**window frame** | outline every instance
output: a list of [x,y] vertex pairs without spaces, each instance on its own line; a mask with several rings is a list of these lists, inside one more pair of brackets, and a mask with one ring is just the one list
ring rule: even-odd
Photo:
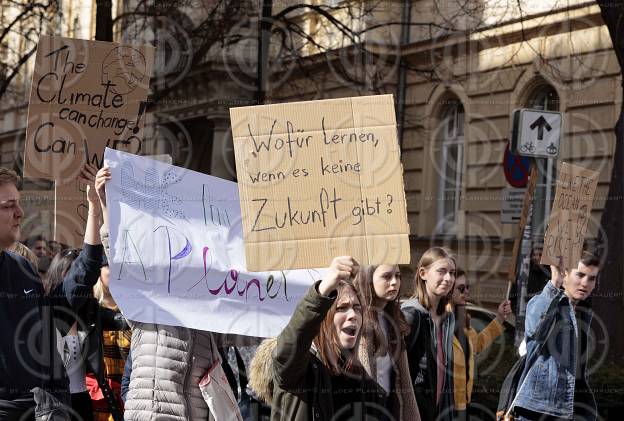
[[[452,99],[442,112],[438,133],[435,140],[437,149],[439,147],[439,176],[437,190],[439,202],[436,212],[438,221],[436,230],[438,234],[458,235],[458,218],[461,201],[464,171],[465,126],[465,108],[460,100]],[[450,149],[456,147],[455,165],[451,168],[449,160]],[[453,195],[453,209],[449,211],[447,204],[447,198]],[[449,183],[449,174],[454,172],[454,181]]]

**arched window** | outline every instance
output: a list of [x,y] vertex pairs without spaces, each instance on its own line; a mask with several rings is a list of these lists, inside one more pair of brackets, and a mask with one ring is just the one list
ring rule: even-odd
[[[539,240],[543,239],[544,231],[548,220],[556,189],[556,159],[546,158],[536,158],[535,161],[538,171],[538,176],[536,188],[534,196],[534,202],[532,220],[532,234],[534,238]],[[535,89],[529,97],[527,103],[527,107],[533,109],[551,111],[559,111],[560,100],[556,91],[552,86],[544,84]]]
[[438,195],[439,200],[438,213],[438,232],[448,234],[456,234],[457,218],[460,202],[462,181],[464,146],[464,108],[461,102],[457,100],[451,100],[443,112],[438,136],[439,148],[439,176]]

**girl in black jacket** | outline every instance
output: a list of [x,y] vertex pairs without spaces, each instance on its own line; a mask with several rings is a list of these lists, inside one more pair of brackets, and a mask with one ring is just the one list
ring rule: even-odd
[[[73,411],[72,416],[73,420],[88,421],[93,420],[93,410],[86,384],[86,368],[84,351],[93,351],[97,346],[97,342],[89,347],[85,346],[85,335],[79,335],[79,331],[87,331],[90,323],[86,314],[87,302],[93,297],[92,289],[99,277],[103,253],[103,249],[99,233],[99,222],[100,208],[98,199],[93,186],[87,185],[88,213],[87,224],[85,228],[84,244],[82,250],[68,249],[57,254],[52,261],[43,282],[45,294],[55,300],[68,300],[73,308],[79,309],[77,313],[69,313],[65,311],[60,311],[61,307],[54,305],[54,317],[57,330],[57,344],[69,377],[70,398]],[[67,283],[67,279],[77,280],[80,286],[72,297],[58,297],[59,285]]]
[[406,419],[419,421],[420,417],[411,381],[404,337],[410,332],[410,328],[400,309],[399,294],[401,283],[401,273],[398,265],[381,264],[383,265],[365,266],[360,268],[354,282],[363,307],[364,319],[358,355],[363,367],[369,376],[383,387],[388,397],[388,409],[395,419]]
[[453,421],[453,353],[452,343],[454,332],[454,318],[449,303],[455,281],[456,261],[450,250],[442,247],[432,247],[423,254],[418,265],[415,278],[415,291],[413,297],[402,304],[402,310],[412,329],[406,339],[409,368],[422,421]]

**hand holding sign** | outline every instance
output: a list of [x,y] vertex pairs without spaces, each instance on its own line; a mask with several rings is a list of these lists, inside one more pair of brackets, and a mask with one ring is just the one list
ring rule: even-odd
[[346,281],[352,278],[357,273],[359,266],[355,259],[349,256],[340,256],[334,258],[325,276],[319,285],[319,293],[324,296],[327,296],[333,292],[341,281]]
[[561,256],[557,265],[550,265],[551,273],[551,282],[555,288],[561,288],[564,279],[567,275],[567,271],[563,265],[563,257]]
[[97,173],[95,179],[95,188],[103,208],[106,208],[106,183],[111,180],[111,175],[110,168],[105,164]]
[[97,206],[99,209],[99,199],[95,189],[94,185],[96,170],[94,167],[88,164],[84,164],[81,168],[81,173],[80,178],[86,185],[86,192],[87,200],[90,206]]

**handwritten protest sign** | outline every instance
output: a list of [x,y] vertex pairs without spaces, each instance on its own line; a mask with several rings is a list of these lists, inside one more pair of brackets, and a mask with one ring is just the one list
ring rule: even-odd
[[558,265],[559,259],[562,256],[565,269],[575,267],[581,256],[588,222],[591,212],[594,195],[597,187],[599,173],[591,170],[569,164],[563,163],[558,177],[556,193],[547,229],[545,235],[544,248],[540,264],[551,265]]
[[322,277],[322,270],[301,270],[255,273],[246,271],[238,189],[236,183],[107,148],[104,157],[111,169],[112,177],[106,188],[110,215],[110,228],[111,259],[110,288],[125,317],[131,320],[172,325],[217,332],[264,337],[276,336],[288,322],[299,300],[312,283]]
[[[142,131],[145,107],[154,52],[152,46],[134,46],[112,43],[46,36],[40,36],[33,75],[29,107],[25,151],[24,177],[52,179],[56,181],[56,196],[64,200],[57,200],[55,214],[60,215],[55,224],[59,230],[55,235],[56,239],[72,245],[82,245],[82,229],[75,233],[75,227],[85,227],[87,208],[83,186],[76,182],[81,165],[87,161],[100,168],[105,146],[140,154],[143,135]],[[70,238],[59,238],[59,231],[65,233]]]
[[336,255],[353,255],[361,264],[410,263],[409,235],[400,151],[397,139],[394,107],[391,94],[238,108],[230,109],[240,195],[248,270],[266,270],[309,267],[326,267]]

